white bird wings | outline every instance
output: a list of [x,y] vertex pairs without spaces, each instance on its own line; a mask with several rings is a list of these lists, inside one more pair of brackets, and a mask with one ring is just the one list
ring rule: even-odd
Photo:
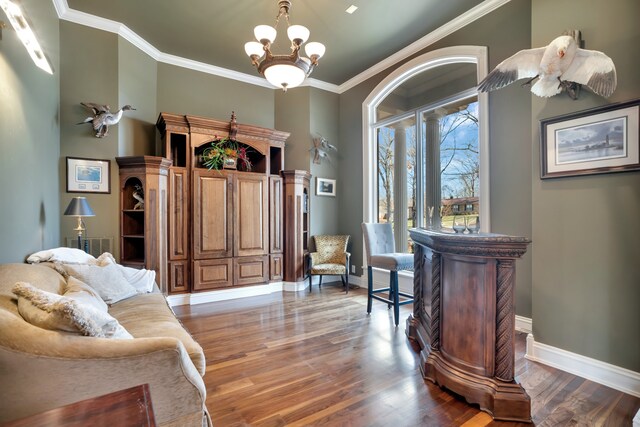
[[539,66],[542,60],[546,47],[541,48],[527,49],[520,51],[498,64],[478,85],[478,91],[482,92],[486,92],[504,87],[520,79],[527,78],[533,78],[539,75]]
[[601,96],[608,97],[613,93],[617,85],[617,78],[615,66],[613,62],[608,56],[601,52],[592,50],[578,49],[572,62],[565,72],[560,77],[561,80],[574,82],[588,86],[592,91]]

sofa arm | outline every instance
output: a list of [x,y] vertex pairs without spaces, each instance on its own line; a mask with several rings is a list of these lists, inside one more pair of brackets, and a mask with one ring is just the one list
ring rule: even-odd
[[158,425],[202,426],[207,416],[205,404],[206,391],[202,378],[192,363],[183,345],[177,339],[169,338],[125,340],[111,340],[95,338],[77,337],[85,341],[83,346],[75,348],[75,354],[55,355],[51,353],[26,353],[4,346],[0,347],[0,406],[0,421],[12,420],[82,400],[141,384],[148,383],[155,416]]

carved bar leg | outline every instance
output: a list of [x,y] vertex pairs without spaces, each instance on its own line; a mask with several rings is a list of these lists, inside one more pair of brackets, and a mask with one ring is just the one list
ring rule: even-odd
[[495,418],[506,419],[529,420],[531,411],[530,406],[530,398],[522,387],[514,378],[515,313],[514,300],[515,274],[515,259],[499,259],[497,266],[496,305],[496,334],[495,357],[495,370],[496,392],[492,411]]

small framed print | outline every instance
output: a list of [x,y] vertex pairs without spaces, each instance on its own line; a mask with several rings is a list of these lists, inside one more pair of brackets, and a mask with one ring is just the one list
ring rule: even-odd
[[336,196],[336,180],[323,178],[317,178],[316,194],[319,196]]
[[66,157],[67,193],[110,193],[110,160],[80,158]]
[[617,104],[611,104],[583,111],[547,119],[541,121],[541,179],[640,170],[639,113],[640,99]]

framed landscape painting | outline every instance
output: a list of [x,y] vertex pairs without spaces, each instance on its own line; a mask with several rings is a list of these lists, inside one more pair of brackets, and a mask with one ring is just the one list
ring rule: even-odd
[[543,120],[541,122],[541,179],[560,177],[640,170],[640,136],[639,119],[640,99],[623,103],[613,104]]
[[67,193],[110,193],[110,160],[91,159],[66,157],[67,185]]
[[317,178],[316,187],[316,194],[320,196],[336,196],[336,191],[335,187],[336,185],[336,181],[332,179],[321,178]]

